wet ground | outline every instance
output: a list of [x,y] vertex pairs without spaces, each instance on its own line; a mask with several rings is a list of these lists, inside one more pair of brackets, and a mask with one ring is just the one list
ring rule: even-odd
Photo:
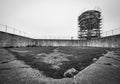
[[[47,84],[59,83],[57,84],[64,82],[62,83],[67,82],[68,84],[73,81],[72,78],[67,78],[62,75],[69,69],[72,68],[74,68],[80,72],[80,71],[84,69],[88,66],[92,64],[93,64],[93,58],[97,58],[97,59],[107,53],[108,49],[110,51],[111,49],[104,48],[100,48],[82,47],[29,47],[25,48],[1,48],[0,51],[0,84],[17,84],[15,83],[22,84],[44,84],[49,83]],[[76,76],[79,74],[75,74]]]

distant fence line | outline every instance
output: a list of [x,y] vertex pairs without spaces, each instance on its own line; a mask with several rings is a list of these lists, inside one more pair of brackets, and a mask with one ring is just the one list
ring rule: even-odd
[[32,35],[17,29],[6,25],[0,24],[0,31],[1,31],[13,34],[22,36],[31,38],[42,39],[77,39],[77,37],[75,36],[47,36],[35,35],[37,36],[33,35]]
[[12,27],[10,27],[6,25],[0,24],[0,31],[1,31],[13,34],[23,36],[28,37],[26,36],[27,34],[26,33],[22,31]]
[[[41,35],[34,36],[22,31],[12,27],[10,27],[6,25],[0,24],[0,31],[1,31],[13,34],[22,36],[31,38],[42,39],[72,39],[70,40],[74,39],[78,39],[77,36],[39,36]],[[118,28],[104,32],[101,33],[101,37],[105,37],[115,35],[120,34],[120,28]]]
[[76,36],[39,36],[39,39],[72,39],[70,40],[74,39],[78,39],[77,38]]
[[105,37],[109,36],[116,35],[120,34],[120,27],[115,29],[114,29],[104,32],[101,33],[101,37]]

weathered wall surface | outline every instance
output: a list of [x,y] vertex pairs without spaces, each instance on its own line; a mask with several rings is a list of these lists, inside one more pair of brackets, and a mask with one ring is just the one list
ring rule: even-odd
[[3,32],[0,32],[0,47],[16,47],[27,46],[31,46],[35,44],[35,41],[32,39],[20,36],[16,35]]
[[115,48],[120,48],[120,35],[116,35],[102,38],[92,40],[84,41],[77,40],[63,39],[33,39],[20,36],[16,35],[3,32],[0,32],[0,47],[10,47],[14,46],[12,47],[28,46],[28,45],[30,46],[34,45],[39,46],[84,46],[99,47],[107,47],[112,48],[110,47]]
[[80,46],[80,44],[80,43],[84,43],[82,44],[81,45],[82,45],[86,44],[85,43],[81,41],[77,40],[73,40],[61,39],[38,39],[36,42],[36,46]]
[[111,36],[97,39],[85,41],[75,40],[66,40],[62,39],[64,40],[57,39],[59,40],[51,39],[52,40],[48,39],[38,39],[36,43],[37,46],[84,46],[99,47],[108,47],[112,48],[110,47],[115,48],[120,48],[120,35],[113,35],[115,36]]
[[111,36],[97,39],[87,41],[87,46],[98,47],[103,47],[116,48],[120,48],[120,35],[113,35],[115,36]]

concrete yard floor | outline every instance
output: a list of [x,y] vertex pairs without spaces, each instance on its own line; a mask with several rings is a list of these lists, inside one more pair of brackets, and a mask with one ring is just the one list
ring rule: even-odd
[[77,84],[120,84],[120,51],[111,51],[109,52],[103,56],[98,59],[99,60],[95,62],[97,63],[94,63],[89,66],[82,71],[77,74],[76,77]]
[[[47,77],[41,73],[43,72],[33,67],[31,67],[31,65],[26,64],[26,61],[16,58],[15,54],[10,52],[9,50],[4,48],[0,48],[0,84],[120,84],[120,51],[118,50],[108,51],[108,53],[107,54],[103,53],[105,55],[103,55],[94,63],[88,66],[73,77],[71,78],[66,78],[56,79],[48,77]],[[44,52],[42,53],[47,53],[46,58],[44,58],[44,62],[50,63],[53,64],[53,62],[54,61],[55,61],[54,64],[55,63],[53,67],[55,68],[59,68],[60,67],[55,65],[59,65],[59,63],[61,60],[62,58],[64,61],[68,61],[69,60],[63,57],[64,55],[70,57],[72,56],[70,55],[75,55],[74,52],[71,54],[69,54],[73,51],[69,52],[61,51],[59,54],[56,52],[58,52],[56,48],[53,48],[51,52]],[[19,52],[20,56],[24,56],[26,55],[22,53],[33,54],[33,56],[36,52],[36,54],[41,56],[40,52],[37,52],[37,50],[34,54],[32,51],[34,50],[27,48],[29,49],[22,49],[18,48],[14,49],[9,49],[15,52]],[[59,58],[58,56],[57,61],[57,63],[56,61],[50,58],[48,56],[48,55],[56,58],[54,54],[58,54],[62,55],[63,56]],[[47,60],[48,58],[52,61],[49,61]],[[91,54],[94,55],[95,53]],[[63,51],[65,49],[64,47]],[[89,52],[91,52],[90,50]],[[66,54],[63,54],[64,53]]]

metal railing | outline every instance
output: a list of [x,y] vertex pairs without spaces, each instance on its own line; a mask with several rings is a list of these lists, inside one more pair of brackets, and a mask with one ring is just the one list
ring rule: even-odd
[[[77,36],[44,36],[36,35],[32,35],[17,29],[12,27],[10,27],[6,25],[0,24],[0,31],[1,31],[13,34],[26,37],[38,39],[66,39],[77,40],[78,39]],[[120,28],[118,28],[104,32],[101,33],[101,37],[105,37],[115,35],[120,34]]]
[[6,25],[0,24],[0,31],[2,31],[8,33],[17,35],[31,38],[40,39],[72,39],[70,40],[75,39],[77,39],[77,36],[42,36],[37,34],[37,35],[28,34],[28,33],[22,31],[12,27]]
[[109,36],[116,35],[120,34],[120,28],[118,28],[104,32],[101,33],[101,37],[105,37]]
[[78,39],[77,36],[39,36],[39,39],[67,39],[74,40]]
[[13,34],[22,36],[27,37],[27,34],[24,32],[15,28],[7,26],[7,25],[0,24],[0,31],[1,31]]

